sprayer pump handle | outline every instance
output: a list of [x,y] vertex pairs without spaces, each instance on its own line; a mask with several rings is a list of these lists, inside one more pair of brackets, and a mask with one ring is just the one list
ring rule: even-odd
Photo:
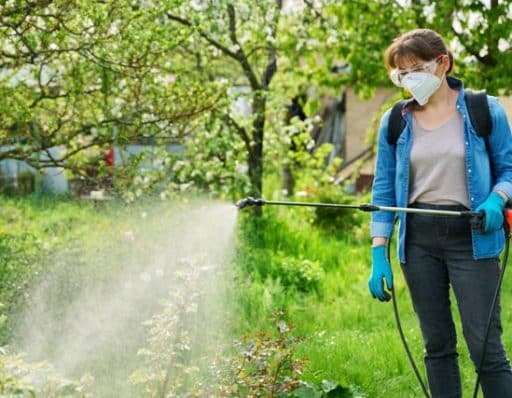
[[[484,210],[479,212],[467,212],[470,216],[470,222],[472,229],[476,230],[483,235],[485,228],[485,220],[486,216]],[[509,231],[512,230],[512,209],[506,207],[503,211],[504,219],[504,226],[507,227]]]
[[485,213],[483,210],[478,212],[472,212],[474,211],[467,212],[470,217],[470,222],[471,228],[477,231],[481,234],[483,234],[485,230]]

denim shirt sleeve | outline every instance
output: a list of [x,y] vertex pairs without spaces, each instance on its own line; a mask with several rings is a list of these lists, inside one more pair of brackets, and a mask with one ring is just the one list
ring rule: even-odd
[[[396,206],[395,182],[396,166],[395,146],[388,143],[387,138],[388,123],[390,114],[390,110],[388,110],[381,119],[379,130],[372,193],[372,204],[379,206]],[[371,220],[370,227],[371,237],[385,237],[389,238],[393,235],[394,221],[394,212],[375,211],[371,213]]]
[[488,149],[494,175],[494,185],[491,191],[501,191],[506,194],[509,199],[512,199],[512,137],[510,127],[504,110],[496,97],[489,96],[488,99],[493,125],[492,133],[488,136]]

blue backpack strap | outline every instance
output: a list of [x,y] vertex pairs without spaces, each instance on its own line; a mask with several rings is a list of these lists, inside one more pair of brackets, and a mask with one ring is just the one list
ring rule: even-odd
[[484,90],[480,91],[476,91],[465,89],[464,95],[471,123],[477,134],[482,137],[486,137],[491,134],[493,126],[486,93]]
[[390,145],[395,145],[400,135],[405,127],[405,121],[402,115],[403,108],[411,101],[409,100],[402,100],[395,103],[391,110],[388,125],[387,140]]

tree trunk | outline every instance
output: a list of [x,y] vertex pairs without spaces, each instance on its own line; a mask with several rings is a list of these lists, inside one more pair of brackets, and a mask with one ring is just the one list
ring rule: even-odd
[[282,185],[284,196],[293,196],[294,194],[295,180],[293,172],[291,166],[287,164],[283,166],[282,171]]
[[251,194],[257,197],[261,197],[262,193],[263,171],[263,146],[264,126],[266,117],[265,113],[266,109],[266,98],[260,93],[256,92],[253,97],[253,112],[256,116],[253,124],[252,141],[248,162],[248,172],[252,187],[252,191]]

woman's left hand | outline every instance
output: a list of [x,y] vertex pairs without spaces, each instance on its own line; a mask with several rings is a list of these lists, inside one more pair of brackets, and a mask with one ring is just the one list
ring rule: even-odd
[[477,212],[483,211],[485,214],[485,220],[484,233],[494,232],[502,228],[504,220],[503,211],[505,205],[505,201],[503,197],[496,192],[492,192],[486,200],[476,208]]

